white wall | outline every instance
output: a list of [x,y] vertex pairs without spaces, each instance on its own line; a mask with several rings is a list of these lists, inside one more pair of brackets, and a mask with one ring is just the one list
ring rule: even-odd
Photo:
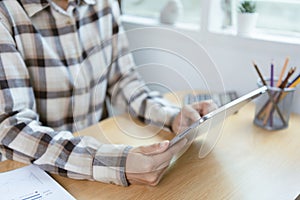
[[[214,35],[208,38],[208,40],[201,42],[206,48],[211,56],[219,67],[223,76],[226,88],[238,90],[237,91],[241,94],[245,93],[250,90],[256,87],[255,83],[258,77],[252,65],[252,60],[255,60],[260,67],[262,72],[267,77],[270,73],[270,63],[273,58],[276,69],[275,73],[278,77],[284,63],[286,56],[290,56],[289,67],[299,66],[295,74],[299,74],[300,60],[299,53],[300,55],[300,45],[285,44],[281,43],[241,38],[234,38],[230,36],[225,37]],[[294,96],[293,107],[293,111],[300,114],[300,90],[298,86]]]
[[[222,89],[219,84],[224,84],[224,89],[229,90],[236,90],[240,96],[256,88],[256,82],[258,77],[252,65],[253,60],[258,64],[261,69],[262,73],[268,76],[270,67],[271,60],[273,60],[276,68],[275,73],[278,77],[286,56],[290,56],[289,67],[299,66],[295,74],[299,74],[300,70],[300,43],[293,44],[289,42],[279,41],[267,41],[271,38],[253,39],[240,37],[233,34],[229,35],[214,33],[207,30],[197,31],[176,29],[202,45],[221,74],[215,82],[214,70],[210,71],[212,67],[204,52],[195,51],[194,47],[183,52],[192,58],[197,57],[199,61],[204,60],[204,63],[193,63],[198,67],[199,71],[192,68],[190,64],[185,63],[169,55],[170,54],[151,50],[142,50],[134,52],[137,65],[141,65],[140,67],[142,76],[149,82],[159,82],[166,86],[167,90],[180,90],[188,88],[196,88],[218,90]],[[158,39],[155,35],[156,41],[147,40],[150,42],[164,44],[168,41],[176,46],[183,47],[187,45],[185,40],[171,38],[163,34]],[[293,104],[293,111],[300,114],[300,91],[299,86],[295,94]],[[146,27],[142,24],[125,21],[124,26],[126,30],[133,30],[136,28]],[[129,37],[130,44],[138,43],[145,37],[134,35]],[[174,67],[175,71],[169,70],[170,66]],[[214,82],[219,83],[214,85]]]

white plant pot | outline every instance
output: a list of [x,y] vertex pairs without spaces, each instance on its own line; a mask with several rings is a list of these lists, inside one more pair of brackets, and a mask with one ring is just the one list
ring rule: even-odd
[[238,13],[237,20],[237,34],[243,36],[249,36],[254,32],[258,16],[258,13]]

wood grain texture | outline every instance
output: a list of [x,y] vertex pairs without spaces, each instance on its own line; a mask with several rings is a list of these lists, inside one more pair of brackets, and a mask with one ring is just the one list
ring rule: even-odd
[[[133,185],[126,187],[117,186],[90,181],[74,180],[54,175],[52,176],[77,199],[91,200],[96,199],[137,199],[141,200],[158,199],[213,199],[235,199],[239,200],[268,199],[276,200],[295,199],[300,192],[300,149],[300,125],[300,115],[292,115],[290,121],[289,128],[279,131],[269,132],[254,126],[252,122],[254,117],[254,105],[250,103],[225,121],[220,139],[210,154],[199,160],[198,153],[200,146],[206,143],[205,137],[201,137],[192,144],[185,154],[172,164],[157,187]],[[91,135],[104,142],[126,143],[131,145],[146,144],[171,138],[172,134],[139,123],[125,115],[109,119],[76,134],[79,135]],[[0,172],[17,168],[25,165],[12,161],[0,162]],[[143,138],[141,132],[148,136]]]

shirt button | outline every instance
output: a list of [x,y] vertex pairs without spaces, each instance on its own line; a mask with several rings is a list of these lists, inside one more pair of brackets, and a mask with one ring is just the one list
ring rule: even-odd
[[67,20],[66,23],[67,25],[71,25],[72,24],[71,20]]

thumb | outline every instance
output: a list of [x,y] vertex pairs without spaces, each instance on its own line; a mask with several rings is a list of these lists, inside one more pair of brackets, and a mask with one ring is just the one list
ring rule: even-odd
[[137,148],[135,152],[144,154],[145,155],[153,155],[161,153],[168,149],[169,143],[169,141],[167,140],[163,141],[162,142],[149,145],[145,146],[141,146]]

